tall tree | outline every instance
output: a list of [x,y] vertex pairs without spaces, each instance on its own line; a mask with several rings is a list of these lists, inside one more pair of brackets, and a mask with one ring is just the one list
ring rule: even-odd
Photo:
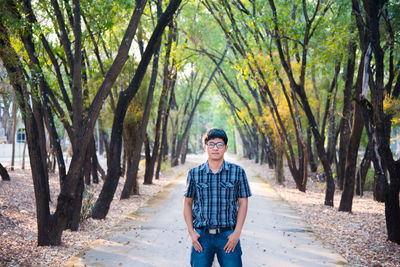
[[327,183],[325,201],[325,205],[333,206],[333,200],[335,187],[331,168],[324,145],[324,140],[319,131],[315,117],[311,109],[305,89],[306,72],[308,52],[308,46],[317,26],[318,26],[319,21],[329,9],[332,3],[330,2],[326,3],[324,7],[320,7],[321,1],[318,0],[310,17],[308,8],[306,1],[302,1],[302,6],[305,23],[304,35],[302,37],[302,41],[301,72],[297,82],[294,76],[294,72],[290,64],[290,57],[284,53],[283,42],[284,37],[280,28],[279,23],[278,15],[274,0],[268,0],[272,11],[274,24],[273,25],[275,40],[281,63],[290,82],[291,89],[296,93],[299,98],[310,125],[316,144],[319,158],[323,166],[325,176]]
[[169,23],[180,4],[181,0],[171,0],[168,6],[160,18],[155,28],[140,62],[133,78],[127,89],[121,92],[119,96],[114,118],[110,143],[110,151],[108,155],[107,164],[108,165],[107,176],[98,199],[92,212],[92,217],[98,219],[103,219],[107,214],[117,186],[121,172],[121,148],[123,123],[126,111],[132,98],[133,98],[139,88],[148,65],[165,28]]
[[[400,96],[400,76],[398,73],[396,83],[394,83],[395,77],[392,53],[394,48],[393,38],[389,38],[390,47],[389,52],[390,55],[388,60],[389,68],[387,83],[385,86],[385,50],[381,47],[382,38],[380,29],[382,19],[388,28],[388,36],[393,36],[391,21],[394,17],[388,16],[388,1],[370,1],[366,0],[361,4],[358,0],[353,0],[353,11],[357,19],[357,23],[360,34],[360,42],[363,42],[367,47],[364,58],[363,65],[364,68],[362,89],[359,102],[365,126],[372,149],[372,159],[374,166],[376,177],[381,185],[379,189],[384,196],[385,202],[385,206],[386,224],[389,240],[400,244],[400,205],[399,201],[400,183],[400,173],[399,175],[400,160],[394,160],[390,145],[391,123],[392,115],[389,109],[385,111],[384,105],[385,97],[396,99]],[[368,100],[368,90],[370,93],[370,100]]]
[[[152,182],[156,160],[158,159],[161,148],[162,137],[167,130],[166,123],[167,123],[168,95],[169,93],[172,97],[174,94],[173,90],[175,86],[174,77],[173,71],[170,66],[170,61],[174,62],[174,59],[171,60],[172,45],[176,43],[177,33],[177,26],[175,21],[171,21],[169,29],[168,34],[165,52],[163,71],[162,90],[160,96],[155,127],[154,140],[153,149],[148,161],[146,161],[146,165],[144,179],[144,184],[152,184]],[[162,124],[166,124],[163,127]]]
[[[71,112],[71,126],[55,96],[50,89],[42,68],[34,42],[32,27],[36,20],[29,1],[24,1],[22,7],[11,1],[3,1],[1,5],[5,7],[1,13],[1,49],[0,54],[18,98],[18,103],[24,117],[30,156],[30,160],[35,192],[38,227],[38,245],[59,245],[61,241],[61,235],[66,226],[71,214],[77,194],[78,185],[82,179],[82,169],[87,147],[92,137],[94,126],[103,103],[123,66],[126,61],[131,42],[136,31],[136,27],[142,13],[145,1],[138,1],[126,31],[118,53],[112,65],[109,69],[97,93],[88,109],[87,116],[83,116],[83,106],[81,80],[82,82],[82,57],[81,28],[80,24],[81,14],[80,2],[75,0],[69,14],[69,21],[72,31],[69,35],[64,19],[57,1],[52,1],[52,7],[60,32],[59,36],[66,56],[65,71],[71,75],[70,85],[73,102],[70,106],[68,95],[64,93],[64,99]],[[45,120],[53,143],[59,148],[60,140],[55,130],[54,124],[51,120],[54,116],[51,104],[61,118],[73,144],[73,154],[68,172],[63,172],[62,160],[58,159],[61,184],[61,190],[57,203],[57,207],[55,213],[50,213],[49,202],[48,169],[46,165],[46,153],[44,125]],[[11,44],[8,29],[18,35],[28,53],[30,73],[31,77],[38,77],[30,86],[26,81],[24,75],[25,70],[19,56]],[[12,27],[14,21],[22,21],[27,24],[21,28]],[[39,38],[45,47],[48,43],[45,39],[43,34],[39,34]],[[21,19],[21,13],[25,13],[28,21]],[[70,36],[75,37],[72,50]],[[52,51],[46,50],[51,55]]]

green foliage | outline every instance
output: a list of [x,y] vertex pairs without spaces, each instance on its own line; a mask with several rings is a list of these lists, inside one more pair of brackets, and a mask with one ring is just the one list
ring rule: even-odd
[[[240,1],[242,7],[237,6],[238,1],[199,1],[187,0],[182,3],[179,15],[174,22],[178,30],[178,34],[172,45],[169,63],[170,73],[178,72],[175,90],[175,105],[171,111],[171,118],[177,118],[179,126],[189,115],[184,109],[187,103],[191,105],[197,91],[204,85],[216,66],[204,52],[210,52],[217,62],[224,51],[228,49],[221,69],[238,91],[234,92],[221,74],[217,73],[198,106],[191,130],[192,135],[202,134],[210,126],[224,128],[230,136],[234,126],[245,130],[245,123],[253,124],[248,108],[254,113],[256,122],[263,132],[279,138],[268,103],[261,103],[262,113],[259,113],[253,90],[259,99],[266,93],[261,90],[265,84],[269,86],[290,139],[295,140],[295,130],[290,111],[279,78],[290,93],[291,87],[281,63],[275,41],[276,36],[282,37],[284,53],[290,56],[290,63],[296,82],[300,79],[302,63],[305,62],[305,87],[307,96],[317,120],[321,123],[324,104],[329,95],[328,90],[333,78],[335,65],[341,60],[342,64],[338,82],[337,106],[340,111],[343,101],[344,75],[348,54],[347,48],[351,40],[359,38],[350,0],[321,1],[312,26],[312,34],[307,47],[307,54],[303,55],[306,20],[303,10],[303,1],[297,0],[288,1],[276,0],[278,32],[276,32],[271,8],[267,1]],[[135,1],[83,0],[81,6],[86,22],[82,22],[83,46],[87,68],[87,80],[83,83],[89,94],[89,102],[93,99],[104,78],[100,65],[94,52],[97,45],[102,63],[106,72],[112,63],[135,5]],[[35,46],[45,78],[62,107],[66,108],[52,63],[40,40],[41,33],[45,36],[61,67],[62,81],[71,100],[70,76],[68,68],[63,65],[67,57],[59,38],[59,28],[51,1],[38,1],[33,7],[38,23],[32,25]],[[155,26],[157,17],[155,1],[149,1],[145,9],[129,59],[113,88],[113,101],[117,101],[119,92],[127,88],[134,74],[141,56],[138,47],[141,41],[145,47]],[[13,46],[21,58],[30,81],[36,81],[37,76],[28,69],[29,59],[19,36],[20,31],[26,30],[29,25],[26,18],[17,19],[1,8],[0,13],[8,26]],[[140,90],[133,100],[126,116],[125,129],[131,129],[132,138],[142,118],[150,75],[149,70]],[[165,32],[161,48],[159,70],[148,133],[152,137],[163,81],[163,71],[168,33],[172,28],[168,27]],[[394,63],[399,62],[400,54],[398,42],[400,31],[400,2],[391,0],[387,2],[385,12],[392,25],[395,42],[393,49]],[[113,116],[109,98],[101,111],[102,126],[106,130],[111,128]],[[399,101],[385,98],[385,113],[393,115],[393,123],[398,123]],[[67,31],[73,45],[74,39],[65,2],[60,2],[60,8],[67,24]],[[389,51],[390,36],[382,20],[381,35],[383,47]],[[224,89],[235,105],[237,122],[233,118],[229,104],[220,95]],[[309,18],[315,11],[317,1],[304,1]],[[308,124],[300,105],[299,112],[303,135]],[[60,120],[71,120],[68,115],[64,118],[55,118],[59,134],[65,133]],[[206,8],[206,2],[215,2],[213,13]],[[41,93],[31,86],[30,93],[37,98]],[[363,134],[362,146],[367,145],[367,138]],[[385,66],[390,58],[385,52]],[[96,43],[91,39],[89,28],[93,35]],[[23,11],[22,7],[18,2],[18,10]],[[360,53],[355,60],[359,62]],[[297,151],[296,142],[293,150]],[[179,129],[178,134],[184,133]]]

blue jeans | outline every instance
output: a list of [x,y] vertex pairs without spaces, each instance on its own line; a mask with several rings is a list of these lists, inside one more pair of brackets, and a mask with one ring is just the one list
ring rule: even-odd
[[191,257],[190,263],[192,267],[211,267],[214,259],[214,255],[217,254],[218,261],[221,267],[242,267],[242,262],[241,258],[242,252],[239,241],[235,248],[233,252],[227,253],[224,251],[224,247],[228,241],[227,237],[234,231],[232,230],[227,231],[217,234],[211,234],[204,230],[196,229],[200,236],[198,240],[203,248],[203,252],[197,252],[192,246]]

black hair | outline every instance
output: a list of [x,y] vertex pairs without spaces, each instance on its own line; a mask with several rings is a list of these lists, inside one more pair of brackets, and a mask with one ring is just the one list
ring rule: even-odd
[[225,131],[223,129],[213,128],[211,129],[209,129],[205,134],[203,138],[204,142],[204,144],[207,144],[208,141],[215,138],[221,138],[224,142],[224,143],[226,146],[228,142],[228,138]]

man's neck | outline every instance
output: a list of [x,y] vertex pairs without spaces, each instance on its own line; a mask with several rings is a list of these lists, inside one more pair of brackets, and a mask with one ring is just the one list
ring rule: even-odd
[[217,173],[221,168],[222,165],[224,161],[224,159],[218,160],[210,160],[209,158],[208,163],[208,165],[210,169],[213,173]]

